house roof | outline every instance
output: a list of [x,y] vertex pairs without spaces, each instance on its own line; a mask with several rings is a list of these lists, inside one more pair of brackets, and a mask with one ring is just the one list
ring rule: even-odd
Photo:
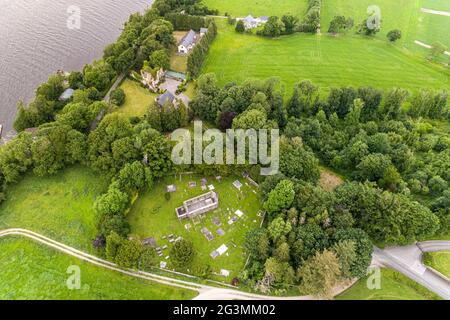
[[166,71],[165,75],[167,76],[165,77],[173,78],[181,80],[186,80],[186,75],[182,73],[173,71]]
[[207,33],[208,32],[208,28],[200,28],[200,33]]
[[196,33],[191,29],[182,39],[180,43],[180,45],[184,45],[182,46],[187,47],[195,42]]
[[164,106],[164,105],[167,101],[174,102],[172,101],[176,98],[175,97],[171,92],[168,91],[158,97],[157,100],[157,101],[160,106]]
[[245,23],[246,22],[249,22],[250,23],[255,21],[255,19],[252,15],[248,15],[248,16],[244,18]]
[[65,101],[69,99],[73,96],[74,92],[74,89],[70,88],[69,88],[65,90],[61,95],[59,99],[63,101]]

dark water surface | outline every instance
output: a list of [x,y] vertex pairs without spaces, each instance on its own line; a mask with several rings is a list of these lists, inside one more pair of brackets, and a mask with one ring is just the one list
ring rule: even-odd
[[[108,44],[114,41],[120,33],[124,23],[132,13],[144,10],[151,4],[151,0],[0,0],[0,122],[4,127],[4,134],[11,129],[16,111],[16,103],[20,98],[27,102],[34,97],[34,91],[38,85],[46,80],[49,75],[60,69],[67,71],[82,69],[83,65],[102,56],[102,50]],[[80,29],[73,28],[73,19],[69,20],[73,15],[74,11],[68,12],[72,5],[80,9]]]

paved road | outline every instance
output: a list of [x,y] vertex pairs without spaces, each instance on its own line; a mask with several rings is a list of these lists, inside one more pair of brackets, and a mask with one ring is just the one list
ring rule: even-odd
[[396,247],[389,247],[383,250],[376,248],[374,250],[373,259],[373,263],[377,265],[387,267],[398,271],[432,291],[447,300],[450,300],[450,279],[443,277],[424,265],[422,261],[422,256],[423,252],[428,252],[445,251],[450,250],[450,241],[427,241],[408,246]]
[[[88,254],[44,236],[34,232],[24,229],[14,228],[0,231],[0,238],[8,236],[22,236],[33,240],[39,243],[53,248],[66,254],[101,267],[134,277],[157,282],[162,284],[190,290],[196,291],[200,294],[194,299],[201,300],[221,300],[225,299],[232,300],[311,300],[315,297],[307,296],[281,297],[268,296],[253,294],[231,289],[224,289],[168,277],[146,272],[120,268],[115,264],[110,262]],[[348,286],[335,289],[336,295],[348,288]]]
[[431,241],[421,242],[417,243],[417,245],[421,250],[423,252],[431,252],[446,251],[450,251],[450,241],[441,241],[437,240],[439,241]]

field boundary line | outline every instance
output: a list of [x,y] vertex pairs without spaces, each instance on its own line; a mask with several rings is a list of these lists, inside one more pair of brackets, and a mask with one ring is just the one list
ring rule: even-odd
[[450,17],[450,12],[445,11],[435,10],[421,7],[421,12],[426,13],[437,15],[440,15]]

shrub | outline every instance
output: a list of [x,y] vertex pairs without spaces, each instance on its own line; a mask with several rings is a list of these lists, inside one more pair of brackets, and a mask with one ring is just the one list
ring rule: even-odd
[[123,89],[119,88],[118,88],[111,93],[111,102],[112,102],[118,106],[122,106],[124,104],[126,97],[126,96]]
[[239,33],[243,33],[245,32],[245,28],[244,23],[242,20],[239,20],[236,24],[235,30],[237,30],[235,31]]
[[390,42],[394,42],[400,39],[401,39],[402,35],[401,31],[397,29],[395,29],[388,32],[387,37]]

